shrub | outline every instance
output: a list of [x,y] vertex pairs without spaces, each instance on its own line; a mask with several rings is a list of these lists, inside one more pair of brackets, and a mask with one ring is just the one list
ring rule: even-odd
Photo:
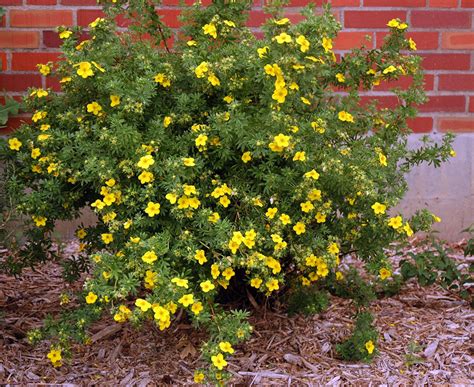
[[[388,22],[390,32],[380,49],[357,49],[339,58],[333,52],[333,40],[341,27],[327,7],[319,16],[311,6],[302,11],[305,20],[295,25],[282,16],[282,8],[274,4],[267,9],[274,15],[263,25],[264,37],[258,41],[244,23],[251,1],[214,1],[209,7],[191,6],[183,15],[184,26],[170,51],[168,39],[170,32],[155,13],[153,1],[120,0],[103,4],[107,17],[89,24],[89,39],[81,41],[82,30],[61,28],[63,61],[39,66],[41,73],[60,78],[62,93],[39,89],[31,90],[25,102],[34,112],[32,124],[21,127],[3,146],[9,172],[8,189],[18,200],[17,208],[29,217],[37,232],[32,237],[36,240],[47,240],[56,220],[78,218],[83,207],[91,207],[99,217],[96,225],[76,230],[83,256],[91,257],[92,269],[81,296],[83,307],[59,322],[59,327],[49,321],[44,332],[31,332],[32,340],[51,335],[57,338],[49,358],[59,366],[70,335],[87,340],[78,330],[107,310],[118,323],[152,320],[163,330],[168,328],[182,309],[197,327],[209,329],[211,339],[202,346],[203,356],[211,364],[207,370],[197,370],[196,381],[223,381],[228,375],[224,369],[234,346],[252,334],[244,311],[230,311],[215,299],[232,289],[244,294],[246,288],[275,299],[285,288],[312,287],[330,290],[345,277],[340,264],[347,254],[356,254],[370,275],[389,281],[392,271],[383,250],[392,242],[403,240],[420,230],[428,230],[436,218],[425,209],[407,219],[389,210],[399,202],[407,188],[404,176],[412,167],[424,161],[438,165],[452,154],[450,134],[437,144],[426,138],[419,149],[407,150],[407,118],[416,116],[416,105],[425,101],[420,58],[412,54],[417,45],[405,35],[407,25],[398,19]],[[411,78],[410,87],[392,89],[398,103],[390,109],[380,106],[374,97],[367,104],[360,93],[405,77]],[[132,24],[129,32],[118,31],[114,20],[126,7]]]

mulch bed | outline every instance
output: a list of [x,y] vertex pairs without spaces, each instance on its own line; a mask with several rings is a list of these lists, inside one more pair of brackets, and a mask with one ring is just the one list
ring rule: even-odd
[[[418,385],[441,384],[473,385],[474,349],[472,342],[474,327],[474,312],[466,301],[436,286],[423,288],[410,281],[395,297],[374,301],[371,308],[376,317],[375,323],[380,334],[378,349],[380,353],[371,364],[345,362],[335,358],[334,346],[351,333],[353,309],[351,301],[333,297],[328,310],[321,314],[307,318],[299,316],[291,317],[272,311],[253,311],[251,322],[255,329],[251,340],[239,346],[229,362],[229,370],[234,376],[232,382],[241,385],[390,385]],[[62,279],[60,266],[49,262],[35,271],[25,270],[20,280],[0,275],[0,384],[42,384],[124,386],[184,385],[192,384],[193,370],[203,364],[199,357],[199,345],[206,337],[205,332],[196,332],[184,319],[163,333],[150,323],[137,330],[127,325],[114,324],[107,315],[91,327],[92,345],[73,344],[73,358],[60,368],[53,368],[46,357],[50,343],[42,343],[35,347],[28,344],[26,338],[27,331],[39,326],[47,314],[58,315],[62,308],[59,304],[59,296],[63,291],[81,287],[79,283],[69,288]],[[466,263],[457,244],[453,258]],[[75,241],[68,248],[75,249]]]

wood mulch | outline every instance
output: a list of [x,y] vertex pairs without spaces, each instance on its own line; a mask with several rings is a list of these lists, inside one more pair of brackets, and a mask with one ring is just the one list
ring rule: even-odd
[[[371,308],[376,317],[375,323],[380,334],[378,349],[380,353],[371,364],[346,362],[335,358],[334,346],[351,333],[354,308],[350,301],[334,297],[328,310],[321,314],[307,318],[299,316],[290,318],[282,313],[254,311],[251,320],[255,332],[249,341],[237,347],[228,368],[233,374],[233,383],[241,385],[385,385],[389,386],[446,384],[453,385],[474,385],[474,353],[473,341],[474,325],[474,312],[467,302],[437,286],[423,288],[414,283],[408,283],[395,297],[374,301]],[[0,275],[0,384],[41,384],[121,386],[192,385],[193,370],[203,364],[199,357],[199,345],[206,337],[205,332],[197,332],[184,320],[162,333],[150,323],[137,330],[125,324],[119,325],[104,317],[91,327],[92,345],[73,344],[73,358],[60,368],[53,368],[46,357],[49,347],[47,342],[34,347],[28,344],[26,338],[27,331],[39,326],[47,314],[57,315],[62,308],[59,304],[59,295],[66,290],[78,289],[80,283],[68,288],[62,280],[60,267],[51,262],[33,271],[26,269],[20,280]],[[465,265],[465,260],[458,246],[453,258]],[[70,248],[76,248],[73,241]]]

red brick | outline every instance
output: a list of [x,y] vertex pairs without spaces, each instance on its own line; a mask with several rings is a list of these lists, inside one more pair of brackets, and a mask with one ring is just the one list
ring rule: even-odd
[[291,0],[288,6],[293,7],[302,7],[307,5],[311,3],[317,5],[315,6],[320,6],[326,3],[331,3],[332,7],[355,6],[359,6],[361,0],[317,0],[313,1],[309,0]]
[[64,5],[75,5],[88,6],[92,6],[97,5],[97,0],[60,0],[61,4]]
[[[407,34],[407,38],[412,38],[416,43],[418,50],[430,50],[437,49],[438,47],[439,36],[438,32],[415,32],[409,31]],[[376,47],[379,48],[383,45],[383,40],[388,34],[388,32],[376,32]]]
[[57,1],[55,0],[27,0],[27,4],[30,5],[56,5]]
[[2,128],[0,128],[0,135],[5,135],[13,132],[17,129],[22,125],[31,123],[31,116],[29,115],[26,115],[22,116],[15,116],[9,117],[6,127]]
[[7,69],[7,60],[6,53],[0,53],[0,71],[6,71]]
[[249,27],[259,27],[263,24],[264,24],[267,19],[271,17],[271,15],[258,10],[251,10],[253,11],[249,11],[249,14],[248,19],[246,25]]
[[429,3],[430,7],[436,8],[456,8],[458,3],[458,0],[429,0]]
[[442,48],[449,49],[474,49],[474,32],[442,32]]
[[429,117],[415,117],[417,118],[412,118],[407,120],[407,124],[408,126],[413,132],[418,133],[424,133],[431,132],[433,127],[433,118]]
[[97,18],[104,17],[104,13],[99,9],[83,9],[77,11],[77,24],[80,26],[86,26],[90,23],[97,19]]
[[472,73],[460,74],[439,74],[439,79],[438,90],[460,91],[474,91],[474,74]]
[[49,88],[53,90],[53,91],[60,92],[61,90],[61,85],[58,79],[57,79],[53,77],[47,77],[46,80],[46,88]]
[[180,10],[176,9],[162,9],[157,12],[161,17],[162,22],[169,27],[173,28],[177,28],[181,26],[181,24],[178,18],[181,12]]
[[9,91],[16,91],[21,92],[26,90],[30,87],[41,87],[41,76],[32,74],[5,74],[1,73],[0,76],[0,85],[5,89]]
[[466,105],[466,100],[465,96],[429,96],[429,101],[424,104],[419,106],[418,108],[420,112],[464,112]]
[[[403,77],[398,80],[388,81],[384,81],[380,83],[380,85],[374,87],[374,91],[387,91],[394,88],[398,87],[403,89],[407,89],[412,83],[412,77]],[[434,75],[429,74],[425,74],[424,78],[425,84],[424,89],[428,91],[433,90],[434,86]]]
[[461,7],[466,8],[473,8],[474,6],[474,0],[461,0]]
[[424,59],[422,64],[424,69],[429,70],[470,70],[470,54],[420,54]]
[[15,53],[15,51],[12,55],[12,71],[36,71],[37,69],[36,64],[44,64],[50,61],[57,61],[60,53],[55,52],[47,53],[29,52]]
[[464,116],[462,117],[440,117],[438,120],[438,129],[444,132],[450,131],[455,132],[474,132],[474,116]]
[[377,106],[379,109],[386,108],[394,108],[398,106],[399,102],[397,97],[392,95],[382,96],[377,96],[379,95],[375,96],[362,96],[361,99],[360,103],[363,107],[364,106],[370,103],[373,103],[374,100],[377,101]]
[[426,6],[426,0],[364,0],[363,5],[366,6],[389,7],[422,7]]
[[[368,31],[366,32],[340,32],[334,42],[334,50],[346,50],[358,47],[364,45],[368,48],[373,48],[373,33]],[[366,39],[367,35],[371,36],[372,40],[370,41]]]
[[51,48],[57,48],[61,46],[62,42],[62,41],[59,37],[57,32],[55,31],[51,31],[45,30],[47,31],[42,31],[43,37],[43,42],[44,46]]
[[469,112],[474,112],[474,98],[472,95],[469,99]]
[[0,48],[35,48],[39,47],[39,32],[27,31],[0,31]]
[[0,5],[7,5],[5,6],[12,5],[22,5],[22,0],[0,0]]
[[[163,5],[168,6],[176,6],[181,5],[182,0],[164,0],[163,3]],[[204,5],[210,5],[212,2],[212,0],[204,0],[200,2]],[[194,4],[195,0],[185,0],[185,4],[190,5]],[[254,1],[254,3],[257,3],[257,1]]]
[[411,26],[415,28],[434,28],[438,29],[447,28],[470,28],[472,15],[470,12],[454,11],[444,11],[412,11],[411,20]]
[[388,21],[394,18],[399,18],[402,20],[406,20],[406,11],[344,11],[344,17],[345,27],[352,28],[389,28],[385,25],[387,25]]
[[65,25],[69,26],[73,24],[72,11],[70,10],[18,10],[12,9],[10,12],[10,25],[13,27],[55,27],[59,25]]

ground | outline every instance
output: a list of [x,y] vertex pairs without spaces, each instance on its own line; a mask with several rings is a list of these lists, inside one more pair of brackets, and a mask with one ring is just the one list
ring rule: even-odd
[[[328,311],[312,317],[288,317],[282,312],[253,310],[251,320],[255,330],[251,340],[239,346],[229,362],[229,370],[233,375],[233,383],[241,385],[373,385],[408,385],[445,384],[472,385],[474,357],[471,337],[474,330],[474,312],[466,301],[436,286],[424,288],[410,281],[397,296],[374,301],[371,308],[376,317],[375,323],[380,335],[378,349],[380,353],[371,364],[345,362],[335,358],[334,346],[351,332],[353,308],[351,301],[333,297]],[[52,383],[74,385],[89,385],[95,383],[104,386],[150,386],[167,384],[178,385],[192,385],[193,370],[203,364],[199,358],[199,345],[205,338],[205,332],[197,332],[183,319],[163,334],[150,323],[138,331],[127,325],[119,325],[104,317],[91,328],[92,341],[91,345],[74,345],[72,360],[59,368],[53,368],[46,357],[49,347],[48,342],[33,347],[26,342],[26,331],[39,326],[47,314],[56,314],[60,312],[59,295],[68,287],[63,282],[59,265],[50,262],[34,271],[26,270],[20,280],[0,275],[0,384]],[[454,259],[462,260],[459,248],[453,255]]]

